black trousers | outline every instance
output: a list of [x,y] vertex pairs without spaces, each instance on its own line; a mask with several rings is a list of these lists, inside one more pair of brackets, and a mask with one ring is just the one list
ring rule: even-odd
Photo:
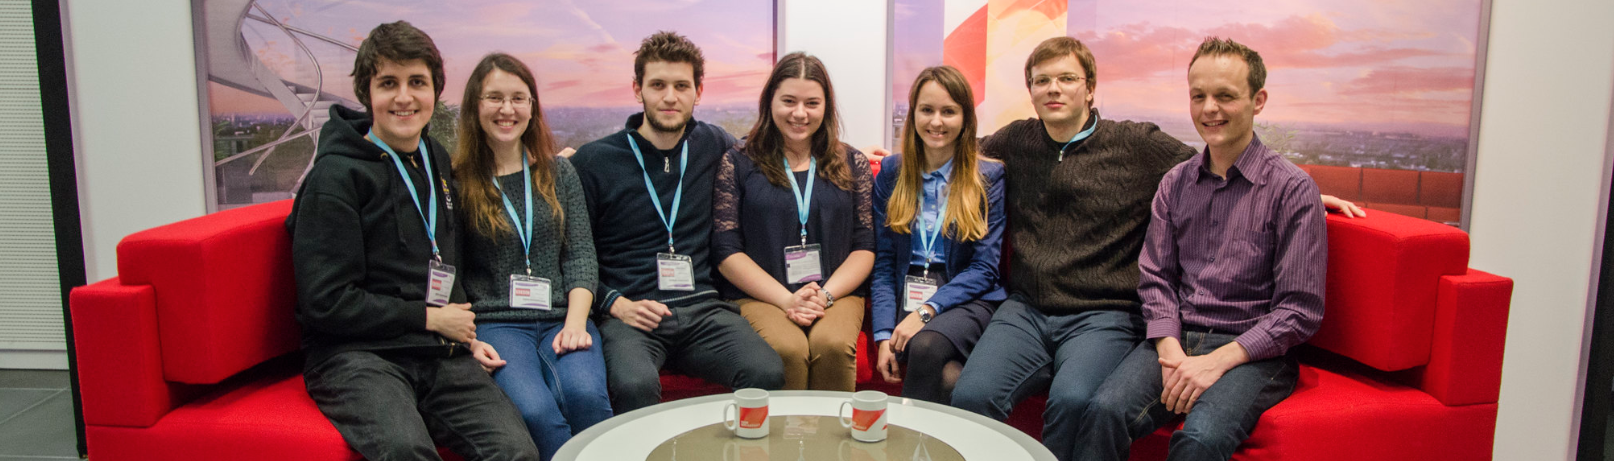
[[776,390],[784,386],[783,367],[780,357],[755,331],[748,322],[727,303],[714,300],[690,306],[670,308],[672,315],[663,319],[651,333],[636,329],[613,317],[600,323],[608,385],[616,415],[659,403],[661,391],[659,373],[663,366],[676,372],[734,388],[757,388]]
[[330,420],[350,446],[369,460],[440,460],[434,441],[440,442],[468,460],[539,460],[539,454],[517,410],[488,374],[468,355],[429,358],[399,353],[350,351],[337,354],[320,362],[305,365],[304,375],[308,391],[324,415]]

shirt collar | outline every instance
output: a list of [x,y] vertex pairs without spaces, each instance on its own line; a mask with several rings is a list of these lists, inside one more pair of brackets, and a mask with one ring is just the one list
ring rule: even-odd
[[[1257,134],[1252,134],[1252,138],[1250,143],[1228,171],[1227,177],[1229,181],[1239,177],[1254,184],[1265,185],[1267,181],[1267,173],[1271,166],[1270,157],[1276,154],[1265,146]],[[1191,169],[1196,176],[1192,179],[1196,181],[1204,175],[1215,175],[1210,171],[1211,163],[1208,146],[1202,149],[1201,155],[1195,157],[1195,161],[1199,162],[1198,168]]]
[[953,160],[949,159],[944,165],[934,171],[927,173],[923,176],[924,180],[928,182],[934,179],[936,180],[947,181],[951,176]]

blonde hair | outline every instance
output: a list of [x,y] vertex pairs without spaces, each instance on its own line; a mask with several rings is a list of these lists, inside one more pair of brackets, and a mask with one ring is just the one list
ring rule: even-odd
[[952,100],[960,106],[963,118],[962,130],[957,139],[952,161],[952,171],[949,179],[948,204],[941,217],[941,224],[950,238],[960,241],[974,241],[985,237],[988,231],[986,218],[989,205],[977,161],[996,161],[980,157],[976,129],[977,122],[972,91],[967,80],[960,71],[950,66],[937,66],[923,70],[914,83],[910,92],[908,114],[903,128],[901,169],[894,189],[888,203],[887,226],[897,233],[913,235],[922,196],[923,176],[928,166],[924,144],[918,134],[914,119],[920,89],[930,82],[935,82],[947,91]]

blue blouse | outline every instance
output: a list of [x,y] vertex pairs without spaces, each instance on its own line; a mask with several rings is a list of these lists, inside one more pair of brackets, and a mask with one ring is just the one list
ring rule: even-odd
[[[952,172],[952,160],[949,160],[940,168],[923,176],[922,192],[923,198],[921,210],[922,226],[913,226],[917,232],[927,232],[927,227],[938,223],[943,214],[941,198],[946,198],[948,182]],[[946,260],[946,245],[942,245],[939,240],[934,244],[933,253],[928,261],[923,239],[914,237],[912,245],[913,250],[912,265],[927,265],[931,262],[941,262]]]
[[[1003,232],[1006,226],[1006,209],[1004,203],[1004,166],[999,162],[981,158],[977,164],[987,190],[987,234],[981,239],[969,242],[956,242],[944,234],[936,246],[947,255],[939,262],[944,262],[948,279],[927,302],[940,313],[951,307],[973,300],[1001,301],[1007,298],[999,272]],[[895,233],[887,224],[887,207],[901,168],[901,154],[884,157],[874,184],[873,205],[876,228],[876,259],[871,277],[872,321],[875,341],[888,340],[900,317],[905,278],[912,259],[913,235]]]

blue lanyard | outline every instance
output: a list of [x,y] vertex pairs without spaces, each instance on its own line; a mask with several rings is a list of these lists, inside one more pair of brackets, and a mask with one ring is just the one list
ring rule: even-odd
[[497,178],[493,178],[493,184],[500,194],[507,212],[515,226],[515,232],[523,244],[527,275],[531,276],[530,246],[533,236],[533,196],[530,167],[527,161],[526,153],[523,149],[522,162],[522,180],[526,193],[525,199],[526,209],[525,230],[524,233],[512,203],[503,190]]
[[402,179],[417,210],[422,216],[428,238],[432,246],[433,255],[440,263],[441,259],[435,237],[435,233],[437,218],[437,201],[433,181],[433,174],[428,152],[424,139],[420,139],[418,148],[421,156],[429,197],[429,211],[423,210],[419,201],[417,190],[409,176],[398,154],[389,146],[376,137],[372,130],[366,135],[372,142],[390,155]]
[[798,184],[794,177],[794,173],[790,167],[788,159],[782,159],[785,168],[785,172],[791,186],[791,190],[797,202],[797,211],[800,227],[801,245],[806,246],[807,232],[805,228],[810,212],[810,202],[814,187],[816,171],[816,158],[809,157],[809,168],[805,196],[798,190]]
[[1098,121],[1096,112],[1093,113],[1094,121],[1092,126],[1076,135],[1069,141],[1062,146],[1058,155],[1058,161],[1062,162],[1062,160],[1066,150],[1071,144],[1085,139],[1092,135],[1096,130]]
[[680,206],[684,180],[684,176],[687,171],[688,150],[688,140],[685,141],[681,153],[679,182],[673,200],[671,211],[671,218],[664,212],[657,192],[645,166],[642,154],[631,134],[627,135],[630,146],[643,173],[645,184],[659,217],[668,231],[668,239],[669,253],[675,253],[673,233]]
[[[919,234],[921,244],[924,248],[927,266],[932,262],[935,245],[938,240],[942,230],[942,223],[946,209],[948,197],[944,190],[937,190],[939,205],[936,214],[936,220],[928,226],[924,226]],[[921,192],[920,202],[921,206],[918,215],[919,220],[923,226],[924,217],[923,206],[925,200]]]

